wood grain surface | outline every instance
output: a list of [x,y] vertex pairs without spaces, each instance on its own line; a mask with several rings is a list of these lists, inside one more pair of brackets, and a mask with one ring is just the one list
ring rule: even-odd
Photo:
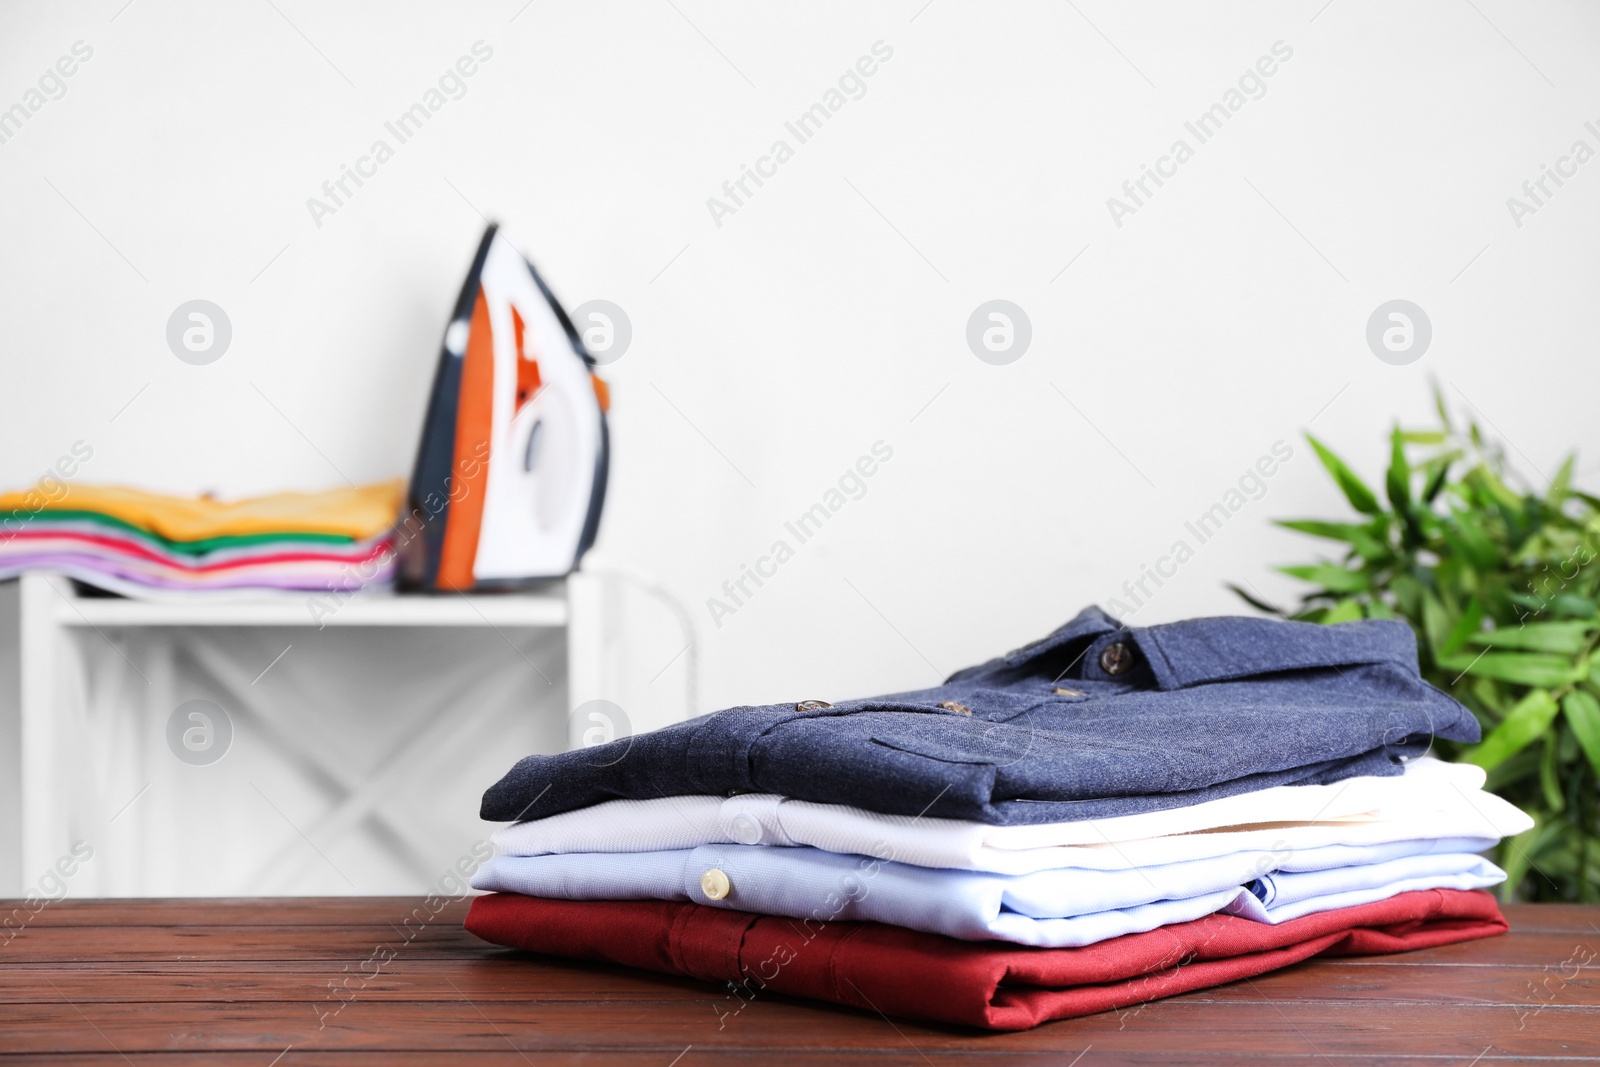
[[1316,961],[1230,985],[1015,1034],[996,1034],[903,1021],[852,1009],[768,995],[718,1028],[722,989],[694,980],[531,956],[485,945],[460,928],[466,905],[453,905],[425,924],[405,922],[420,902],[403,898],[67,901],[49,905],[0,936],[0,1065],[222,1064],[240,1067],[607,1064],[694,1067],[701,1064],[816,1065],[866,1061],[894,1065],[1029,1064],[1092,1067],[1115,1064],[1456,1064],[1600,1062],[1600,906],[1523,905],[1506,908],[1513,932],[1503,937],[1398,956]]

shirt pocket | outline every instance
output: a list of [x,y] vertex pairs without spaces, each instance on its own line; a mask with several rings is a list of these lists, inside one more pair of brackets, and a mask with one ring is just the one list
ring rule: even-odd
[[927,724],[927,727],[911,730],[876,730],[871,737],[873,744],[944,763],[1006,767],[1026,758],[1036,740],[1036,730],[978,718],[964,718]]
[[1033,689],[969,688],[962,687],[947,689],[948,699],[926,706],[924,710],[939,713],[953,713],[969,720],[966,726],[982,729],[981,723],[1003,723],[1028,717],[1031,712],[1055,711],[1072,702],[1054,694]]

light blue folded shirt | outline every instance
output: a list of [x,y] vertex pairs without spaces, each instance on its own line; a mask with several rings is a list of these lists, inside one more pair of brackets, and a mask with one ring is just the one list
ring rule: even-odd
[[1063,868],[1013,875],[920,867],[882,857],[840,854],[809,847],[780,848],[717,844],[685,850],[495,857],[471,880],[474,888],[564,899],[684,899],[709,906],[796,918],[806,924],[845,920],[868,920],[970,940],[1000,940],[1041,947],[1077,947],[1223,911],[1263,923],[1277,923],[1319,911],[1382,900],[1404,891],[1433,888],[1478,889],[1504,881],[1505,872],[1475,853],[1495,845],[1497,837],[1397,841],[1379,845],[1332,845],[1294,851],[1246,851],[1179,863],[1114,870]]

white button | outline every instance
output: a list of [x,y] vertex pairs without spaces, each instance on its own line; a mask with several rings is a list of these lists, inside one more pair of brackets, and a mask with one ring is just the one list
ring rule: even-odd
[[729,834],[736,842],[747,845],[754,845],[759,843],[763,836],[763,831],[759,821],[747,813],[739,813],[731,819],[729,827]]
[[712,900],[722,900],[729,894],[731,887],[727,875],[719,869],[711,868],[702,874],[700,882],[702,890],[707,897]]

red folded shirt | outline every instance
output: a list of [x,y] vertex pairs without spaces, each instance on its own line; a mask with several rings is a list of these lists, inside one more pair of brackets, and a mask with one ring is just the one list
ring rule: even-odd
[[730,1015],[763,990],[841,1003],[886,1014],[1002,1030],[1021,1030],[1052,1020],[1091,1014],[1261,974],[1318,955],[1342,956],[1395,953],[1497,935],[1509,927],[1489,893],[1441,889],[1404,893],[1380,902],[1321,912],[1273,926],[1221,913],[1079,948],[1035,948],[1000,942],[970,942],[878,923],[839,921],[825,924],[666,901],[567,901],[501,893],[475,898],[464,923],[469,931],[489,942],[550,955],[606,961],[729,984],[733,996],[719,1014]]

